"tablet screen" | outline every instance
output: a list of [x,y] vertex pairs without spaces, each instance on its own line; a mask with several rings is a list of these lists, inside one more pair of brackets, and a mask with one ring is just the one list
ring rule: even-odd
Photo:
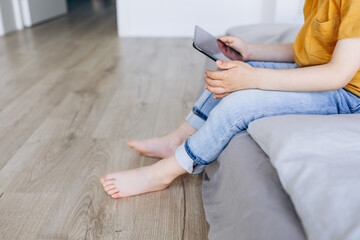
[[228,61],[233,60],[242,60],[242,57],[240,53],[228,46],[218,39],[201,28],[197,26],[196,25],[195,32],[194,43],[198,49],[199,50],[203,52],[214,60],[224,60]]

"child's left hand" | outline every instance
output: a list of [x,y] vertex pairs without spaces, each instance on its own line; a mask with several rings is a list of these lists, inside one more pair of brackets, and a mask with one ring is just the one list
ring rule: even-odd
[[256,88],[256,81],[258,78],[258,74],[257,69],[244,62],[238,61],[217,61],[216,64],[219,68],[225,70],[219,71],[211,71],[207,70],[205,71],[206,75],[205,80],[207,84],[205,85],[206,89],[215,94],[213,98],[222,98],[235,91],[247,89],[251,89]]

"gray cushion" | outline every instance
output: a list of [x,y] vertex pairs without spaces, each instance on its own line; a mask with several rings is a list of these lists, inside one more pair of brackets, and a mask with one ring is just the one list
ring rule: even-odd
[[246,41],[253,43],[268,44],[290,43],[294,41],[301,27],[300,25],[288,24],[269,24],[265,25],[252,25],[240,26],[231,28],[227,31],[227,35],[230,35],[239,37]]
[[271,162],[279,174],[283,188],[289,193],[309,239],[320,240],[345,240],[360,239],[360,173],[360,114],[347,114],[345,115],[293,115],[264,118],[253,122],[249,125],[248,131],[270,158]]
[[218,239],[222,240],[235,239],[239,240],[260,239],[275,240],[290,239],[294,240],[306,239],[298,218],[295,213],[291,202],[281,186],[276,172],[270,164],[268,157],[266,155],[245,131],[234,137],[218,159],[218,161],[207,167],[203,183],[203,198],[207,220],[210,225],[209,239]]

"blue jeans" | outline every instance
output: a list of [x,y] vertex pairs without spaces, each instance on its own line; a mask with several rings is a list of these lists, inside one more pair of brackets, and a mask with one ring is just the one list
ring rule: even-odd
[[[252,90],[243,90],[234,92],[222,99],[214,99],[212,93],[208,91],[204,92],[195,104],[193,110],[186,119],[192,127],[198,130],[195,134],[188,138],[182,145],[178,147],[175,153],[175,157],[178,163],[187,171],[194,174],[200,173],[204,170],[205,166],[216,160],[219,155],[227,145],[233,136],[242,131],[246,130],[250,122],[264,117],[293,114],[315,114],[320,115],[341,114],[360,113],[360,98],[344,89],[339,89],[334,91],[318,92],[292,92],[274,91]],[[297,64],[291,63],[257,62],[247,62],[252,66],[256,67],[276,69],[286,69],[297,68]]]

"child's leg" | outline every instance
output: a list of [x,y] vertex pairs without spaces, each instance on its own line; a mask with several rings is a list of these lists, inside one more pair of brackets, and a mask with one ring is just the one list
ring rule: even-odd
[[190,125],[187,121],[184,121],[176,130],[165,136],[148,139],[139,141],[135,140],[129,141],[128,144],[129,147],[133,148],[142,154],[146,156],[157,158],[166,158],[174,154],[177,147],[183,143],[186,139],[197,131],[197,130]]
[[[214,99],[212,93],[206,90],[205,90],[196,102],[192,110],[189,114],[186,119],[176,130],[165,136],[153,138],[141,141],[129,141],[128,143],[129,147],[133,148],[138,151],[144,155],[151,157],[161,158],[165,158],[170,156],[174,154],[177,147],[183,143],[186,139],[192,135],[204,124],[213,108],[222,100],[220,99]],[[247,62],[252,66],[259,68],[284,69],[296,68],[296,64],[292,63],[261,62],[256,61]]]
[[161,158],[165,158],[170,156],[174,154],[177,147],[183,143],[187,138],[195,133],[203,124],[206,120],[209,113],[220,101],[220,99],[214,99],[212,93],[206,90],[205,90],[195,104],[192,111],[189,114],[184,122],[174,131],[167,135],[160,137],[153,138],[141,141],[129,141],[128,143],[129,147],[133,148],[138,151],[144,155],[151,157]]
[[239,91],[232,93],[223,99],[211,112],[208,119],[197,133],[188,138],[176,151],[175,155],[176,159],[181,166],[190,173],[197,173],[202,172],[205,166],[213,162],[223,150],[234,135],[248,128],[249,123],[257,119],[265,117],[292,114],[319,114],[323,115],[343,113],[351,113],[351,103],[359,101],[358,97],[343,89],[334,91],[322,92],[283,92],[277,91],[247,90]]
[[186,172],[193,173],[198,173],[202,171],[205,166],[213,162],[225,147],[233,136],[239,132],[245,130],[250,122],[256,119],[268,116],[291,114],[327,114],[350,113],[356,102],[356,107],[359,103],[359,98],[343,89],[327,92],[285,92],[254,90],[247,90],[235,92],[226,97],[213,109],[204,125],[182,145],[177,150],[175,156],[162,160],[151,166],[106,175],[101,180],[108,194],[116,198],[118,197],[129,196],[154,191],[161,190],[167,187],[173,179]]

